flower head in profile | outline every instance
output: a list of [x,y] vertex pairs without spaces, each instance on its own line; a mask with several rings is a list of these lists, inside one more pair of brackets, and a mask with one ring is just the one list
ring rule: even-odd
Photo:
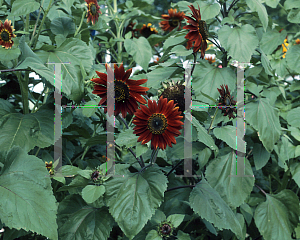
[[0,19],[0,45],[1,45],[7,49],[12,47],[14,43],[12,39],[14,37],[16,37],[16,35],[12,33],[15,29],[14,30],[12,25],[11,27],[11,20],[6,19],[3,25]]
[[229,119],[234,118],[233,112],[237,113],[237,110],[235,106],[237,102],[234,99],[233,101],[233,96],[230,95],[230,92],[228,88],[228,85],[221,85],[221,89],[219,89],[217,88],[221,96],[220,95],[220,100],[218,104],[220,110],[221,108],[222,112],[223,114],[224,112],[224,116],[227,116],[228,114]]
[[153,34],[157,34],[158,32],[154,26],[150,23],[146,24],[148,25],[144,24],[143,23],[143,27],[140,30],[140,34],[146,38],[147,38],[151,35]]
[[[125,71],[122,63],[119,68],[115,63],[114,66],[114,80],[115,107],[114,114],[117,115],[121,112],[123,117],[125,118],[127,112],[132,115],[133,115],[138,106],[137,102],[144,104],[148,102],[140,95],[145,95],[150,88],[138,86],[145,83],[146,83],[148,79],[134,80],[129,79],[130,74],[131,76],[132,69]],[[96,94],[102,98],[99,103],[99,105],[107,105],[107,74],[96,71],[99,78],[94,78],[90,80],[95,83],[94,88],[93,94]],[[112,70],[108,64],[105,65],[107,72]],[[105,107],[104,111],[106,114],[107,110]],[[114,106],[107,106],[113,108]],[[114,93],[108,93],[112,95]]]
[[54,167],[52,161],[49,162],[49,164],[46,160],[45,165],[49,173],[52,175],[54,174]]
[[205,57],[205,61],[206,60],[211,64],[215,63],[216,60],[215,59],[213,56],[207,56],[209,57]]
[[98,4],[97,0],[85,0],[86,4],[88,8],[88,11],[86,16],[88,17],[87,19],[87,23],[89,23],[91,21],[93,25],[94,25],[96,21],[98,21],[99,14],[101,14],[100,8]]
[[287,43],[287,37],[284,41],[284,43],[282,45],[282,50],[283,54],[282,58],[285,58],[286,53],[288,49],[289,43]]
[[161,15],[163,19],[165,19],[166,20],[160,22],[159,24],[163,31],[171,31],[178,26],[179,26],[178,30],[180,30],[181,26],[181,22],[183,21],[185,15],[184,12],[177,12],[177,9],[171,9],[173,8],[169,9],[168,10],[168,14],[165,14]]
[[296,44],[300,44],[300,39],[298,37],[295,41]]
[[[175,85],[175,82],[174,81],[170,82],[169,81],[169,86],[163,84],[163,85],[165,89],[164,89],[159,97],[162,96],[163,98],[167,98],[170,102],[170,100],[174,100],[174,103],[179,107],[179,111],[180,111],[183,113],[185,110],[185,100],[184,96],[185,86],[181,84],[180,85],[178,81]],[[157,91],[161,92],[160,90]]]
[[198,52],[201,48],[201,57],[203,60],[205,52],[205,51],[207,47],[207,43],[206,41],[208,38],[208,29],[205,21],[201,20],[201,18],[200,9],[198,5],[198,10],[195,9],[193,5],[189,5],[191,6],[187,6],[191,9],[192,13],[192,17],[187,16],[183,16],[188,20],[187,22],[191,25],[187,25],[182,28],[184,29],[188,29],[189,31],[185,38],[189,40],[188,46],[191,46],[193,42],[193,52]]
[[148,100],[148,107],[141,105],[139,109],[135,112],[135,116],[132,122],[136,125],[133,129],[135,130],[133,133],[140,137],[138,138],[138,142],[143,142],[140,144],[145,144],[151,140],[151,149],[157,149],[158,147],[163,150],[166,149],[166,146],[172,147],[172,143],[177,144],[174,136],[178,136],[181,134],[179,130],[182,129],[183,122],[179,121],[184,117],[179,115],[182,113],[178,111],[179,107],[177,107],[173,100],[169,101],[161,96],[157,104],[155,100]]

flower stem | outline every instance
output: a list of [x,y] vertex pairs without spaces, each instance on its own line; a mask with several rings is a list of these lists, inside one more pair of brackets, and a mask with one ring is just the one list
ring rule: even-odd
[[76,36],[79,32],[81,28],[83,22],[86,12],[85,10],[82,15],[82,16],[79,27],[77,29],[74,35],[75,38]]
[[217,114],[218,108],[216,108],[215,113],[213,117],[210,125],[208,131],[208,135],[209,133],[212,128],[212,126]]
[[185,160],[183,159],[177,163],[169,172],[169,174],[168,172],[166,176],[169,176],[173,171],[174,170]]
[[44,24],[47,15],[50,10],[53,0],[50,0],[48,7],[44,13],[43,18],[41,23],[37,34],[34,38],[35,39],[32,39],[33,44],[33,48],[35,48],[40,34]]
[[260,189],[260,191],[262,191],[266,196],[267,194],[267,193],[257,185],[255,184],[256,187]]

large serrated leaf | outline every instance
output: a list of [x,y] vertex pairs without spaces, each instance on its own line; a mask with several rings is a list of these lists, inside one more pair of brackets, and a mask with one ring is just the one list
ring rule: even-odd
[[255,31],[254,27],[248,24],[246,24],[241,27],[237,27],[231,28],[229,26],[225,25],[218,31],[218,36],[221,43],[229,53],[230,56],[234,59],[240,62],[250,62],[251,56],[257,46],[259,41]]
[[50,178],[47,170],[43,162],[37,157],[27,154],[24,150],[19,147],[14,147],[7,153],[6,157],[2,156],[4,166],[1,170],[0,175],[0,209],[1,221],[9,228],[22,229],[40,234],[54,240],[58,239],[57,232],[56,214],[57,212],[56,200],[53,195]]
[[264,238],[272,240],[279,239],[292,240],[291,236],[292,232],[297,225],[298,221],[299,211],[299,202],[298,198],[295,193],[290,190],[286,190],[286,189],[275,195],[266,194],[266,201],[259,204],[255,211],[254,217],[255,223],[260,232]]
[[155,212],[155,211],[161,204],[163,200],[165,190],[167,189],[167,183],[168,181],[166,177],[158,168],[153,166],[153,167],[147,169],[142,173],[130,173],[122,177],[116,177],[104,183],[106,189],[105,198],[110,212],[122,230],[129,239],[131,239],[140,232],[147,222]]
[[[230,177],[230,175],[236,175],[237,168],[236,167],[236,155],[232,150],[231,152],[214,160],[207,166],[205,174],[207,177],[208,182],[220,195],[229,205],[233,207],[237,207],[241,205],[246,199],[250,194],[253,188],[254,184],[254,177]],[[245,161],[245,175],[253,175],[250,163],[246,158]]]
[[268,14],[265,7],[261,2],[260,0],[246,0],[246,2],[248,6],[252,11],[256,11],[258,14],[259,18],[262,23],[265,32],[268,25]]
[[280,136],[281,130],[280,122],[279,121],[278,110],[274,108],[274,107],[270,105],[269,99],[265,98],[258,98],[257,101],[246,104],[245,109],[245,117],[247,122],[252,126],[253,126],[256,131],[258,131],[259,137],[267,151],[271,152],[273,149],[275,144],[278,140]]
[[25,1],[21,0],[17,0],[13,2],[11,13],[11,16],[18,16],[25,15],[29,13],[33,12],[39,8],[39,3],[33,0],[27,0]]
[[242,236],[242,227],[239,222],[239,221],[234,213],[231,209],[224,201],[220,196],[218,192],[211,187],[205,179],[204,179],[194,187],[190,195],[189,201],[194,211],[200,216],[210,222],[214,224],[214,226],[220,229],[220,230],[225,229],[229,229],[233,232],[240,237]]
[[114,223],[113,219],[109,213],[106,207],[96,208],[86,204],[80,195],[73,194],[68,196],[59,204],[58,211],[59,238],[66,240],[91,240],[108,239]]

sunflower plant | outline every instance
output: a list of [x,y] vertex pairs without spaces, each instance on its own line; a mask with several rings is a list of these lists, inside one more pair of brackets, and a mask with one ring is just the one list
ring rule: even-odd
[[199,1],[77,0],[0,0],[0,240],[24,239],[79,240],[111,240],[206,239],[281,240],[300,239],[299,209],[300,165],[300,31],[300,3],[294,0],[203,0]]

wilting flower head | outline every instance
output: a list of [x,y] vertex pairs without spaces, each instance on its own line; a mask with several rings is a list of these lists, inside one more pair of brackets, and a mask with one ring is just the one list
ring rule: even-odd
[[150,23],[149,24],[148,22],[147,27],[144,23],[143,26],[140,30],[141,35],[145,37],[146,38],[147,38],[151,35],[153,34],[157,34],[158,32],[154,26]]
[[177,9],[171,9],[173,8],[169,9],[168,10],[168,14],[165,14],[161,15],[164,20],[165,18],[165,21],[161,21],[159,24],[161,28],[165,31],[171,31],[179,25],[178,31],[179,30],[180,30],[181,25],[181,21],[183,20],[185,15],[184,12],[178,12],[177,14]]
[[179,130],[182,129],[183,122],[179,121],[184,117],[179,115],[182,113],[178,111],[179,107],[177,107],[173,100],[169,101],[161,96],[157,104],[155,100],[148,100],[148,107],[141,105],[139,109],[135,112],[135,116],[132,122],[136,125],[133,129],[135,130],[133,133],[140,137],[138,138],[138,142],[142,141],[141,145],[151,141],[151,149],[161,148],[162,150],[166,149],[167,144],[172,147],[171,143],[176,144],[174,136],[178,136],[181,134]]
[[[125,118],[127,112],[132,115],[133,115],[138,106],[137,102],[144,104],[148,102],[140,95],[145,95],[150,88],[138,86],[145,83],[148,79],[134,80],[128,79],[133,69],[129,69],[125,72],[123,65],[122,63],[119,68],[115,63],[114,65],[114,81],[115,101],[115,107],[114,114],[117,115],[121,112],[123,117]],[[95,82],[93,94],[96,94],[102,98],[99,103],[99,105],[107,105],[107,74],[96,71],[99,78],[90,79]],[[112,70],[107,63],[106,66],[106,70],[112,72]],[[106,114],[107,110],[105,107],[104,111]],[[113,108],[114,106],[107,106]],[[109,93],[112,95],[114,93]]]
[[100,8],[98,4],[97,0],[85,0],[87,4],[86,4],[88,8],[88,11],[86,16],[88,17],[87,19],[87,23],[89,23],[91,21],[93,25],[94,25],[96,21],[98,21],[99,14],[101,14]]
[[[185,86],[178,83],[180,82],[175,83],[173,80],[172,83],[170,81],[169,84],[171,86],[167,87],[165,84],[165,89],[159,97],[161,96],[168,99],[168,101],[173,100],[174,100],[174,103],[178,104],[179,110],[183,113],[185,110],[185,101],[184,94]],[[160,90],[159,91],[160,93]]]
[[16,37],[16,35],[12,33],[15,29],[14,30],[12,25],[11,27],[11,20],[6,19],[4,23],[4,25],[0,19],[0,45],[1,45],[7,49],[12,47],[14,43],[12,39],[12,37]]
[[189,21],[186,21],[192,25],[187,25],[182,28],[184,29],[188,29],[189,31],[185,38],[189,40],[190,44],[187,46],[191,46],[194,41],[193,49],[193,52],[197,52],[201,49],[201,57],[203,60],[205,52],[205,51],[207,47],[207,43],[206,41],[208,37],[208,31],[207,26],[205,21],[201,20],[201,18],[200,9],[198,5],[198,10],[195,9],[193,5],[187,6],[189,7],[193,13],[191,17],[187,16],[183,16]]
[[224,116],[229,116],[229,119],[234,118],[233,112],[237,113],[237,109],[233,106],[237,105],[235,100],[233,100],[233,96],[230,95],[230,92],[228,88],[228,85],[221,85],[221,89],[219,89],[217,88],[221,96],[220,97],[220,101],[218,104],[219,108],[223,111],[221,112],[224,113]]
[[282,43],[282,49],[283,47],[282,52],[284,53],[282,57],[285,58],[286,53],[289,45],[289,43],[287,43],[287,37],[284,41],[283,45]]

